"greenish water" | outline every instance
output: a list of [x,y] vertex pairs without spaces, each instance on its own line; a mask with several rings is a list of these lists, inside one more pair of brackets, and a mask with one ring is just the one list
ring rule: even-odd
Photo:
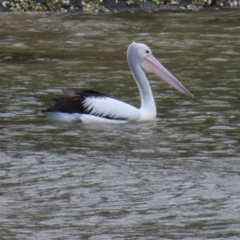
[[[0,197],[1,201],[0,234],[2,239],[183,239],[240,239],[240,146],[239,128],[240,124],[239,99],[240,70],[239,66],[240,52],[239,38],[240,30],[240,16],[237,11],[217,12],[210,12],[103,15],[45,14],[1,14],[0,43],[0,176],[1,182]],[[50,97],[61,94],[61,87],[96,90],[117,97],[136,106],[140,104],[139,94],[126,60],[126,49],[133,40],[146,43],[152,50],[154,54],[195,96],[193,100],[179,93],[152,75],[148,75],[157,104],[158,116],[155,123],[133,124],[121,126],[87,126],[80,124],[67,125],[53,122],[39,112],[52,104]]]

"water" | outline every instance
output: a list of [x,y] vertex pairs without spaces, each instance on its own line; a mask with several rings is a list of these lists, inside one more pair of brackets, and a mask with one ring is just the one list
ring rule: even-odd
[[[0,143],[0,175],[1,179],[0,200],[0,234],[2,239],[156,239],[240,239],[240,189],[239,84],[240,78],[239,61],[240,55],[239,36],[240,30],[239,26],[240,18],[237,11],[215,12],[95,15],[53,14],[1,14],[0,43],[0,124],[1,128]],[[158,116],[155,123],[133,124],[118,126],[87,126],[80,124],[67,125],[53,122],[39,112],[52,104],[50,97],[61,94],[61,87],[96,90],[115,96],[139,107],[139,94],[126,61],[126,48],[133,40],[143,42],[150,46],[154,54],[195,96],[193,100],[179,93],[152,75],[148,75],[157,104]]]

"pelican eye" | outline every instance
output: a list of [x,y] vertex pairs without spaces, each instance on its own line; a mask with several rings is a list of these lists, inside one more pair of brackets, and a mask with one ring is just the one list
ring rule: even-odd
[[144,51],[148,54],[151,52],[148,50]]

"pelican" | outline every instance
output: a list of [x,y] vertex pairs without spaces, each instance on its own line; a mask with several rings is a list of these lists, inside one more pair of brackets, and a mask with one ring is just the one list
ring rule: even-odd
[[91,90],[78,91],[65,89],[61,89],[66,96],[51,99],[56,102],[54,106],[42,111],[46,115],[51,118],[58,121],[70,123],[79,121],[85,124],[122,124],[132,122],[137,122],[152,121],[156,119],[157,110],[150,85],[144,71],[155,74],[164,81],[182,93],[194,98],[194,96],[169,72],[152,54],[151,50],[147,45],[140,43],[132,42],[129,46],[127,52],[127,57],[128,63],[140,92],[141,100],[141,106],[139,109],[129,104],[125,103],[107,95]]

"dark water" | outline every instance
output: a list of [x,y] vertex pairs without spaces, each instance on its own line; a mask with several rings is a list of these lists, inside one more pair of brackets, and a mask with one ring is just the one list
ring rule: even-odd
[[[240,33],[240,12],[211,12],[110,15],[34,14],[0,14],[0,125],[1,129],[0,142],[0,233],[1,239],[87,239],[92,240],[129,239],[240,239],[240,113],[239,109],[240,71],[239,65],[240,53],[239,37]],[[61,94],[61,87],[97,90],[118,97],[139,107],[139,94],[128,67],[126,59],[126,48],[133,40],[143,42],[151,47],[155,56],[169,69],[175,74],[196,98],[193,100],[179,93],[152,75],[148,75],[156,99],[158,114],[156,122],[118,126],[87,126],[80,124],[67,125],[54,122],[42,115],[39,111],[51,105],[51,96]]]

